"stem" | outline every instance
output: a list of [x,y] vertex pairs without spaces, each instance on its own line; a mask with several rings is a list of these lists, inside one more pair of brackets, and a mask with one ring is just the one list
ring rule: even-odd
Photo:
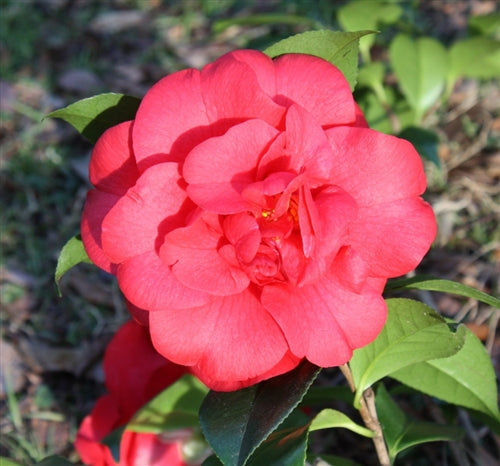
[[[359,412],[367,428],[368,428],[374,432],[374,436],[372,440],[374,444],[379,461],[381,466],[391,466],[391,463],[387,448],[383,435],[382,429],[378,420],[375,405],[375,396],[371,387],[364,391],[363,395],[360,400],[360,405]],[[339,367],[345,377],[352,392],[356,392],[356,389],[350,368],[347,363]]]

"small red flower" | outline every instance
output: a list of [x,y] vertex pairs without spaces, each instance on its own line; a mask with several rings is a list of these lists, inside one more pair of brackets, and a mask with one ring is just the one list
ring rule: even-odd
[[117,276],[119,284],[132,309],[147,311],[146,317],[155,349],[176,363],[186,365],[212,389],[234,390],[293,369],[303,357],[322,367],[341,365],[350,359],[354,349],[372,342],[385,323],[386,306],[381,294],[387,279],[407,273],[419,263],[435,236],[436,226],[432,210],[420,197],[427,186],[422,164],[414,148],[407,141],[369,129],[340,70],[322,59],[293,53],[272,60],[260,52],[246,50],[229,53],[201,70],[188,69],[165,77],[146,94],[134,120],[109,129],[96,144],[90,164],[90,179],[95,188],[88,193],[82,220],[82,236],[88,254],[96,264]]
[[[166,360],[155,351],[150,341],[147,329],[130,320],[122,326],[107,347],[104,359],[104,369],[108,393],[97,401],[90,415],[85,417],[78,431],[75,446],[85,464],[96,466],[113,466],[117,464],[113,458],[110,449],[101,442],[106,436],[119,427],[124,426],[143,405],[185,373],[185,369]],[[162,465],[185,466],[181,453],[181,439],[164,439],[160,436],[150,433],[138,433],[125,430],[121,438],[120,447],[120,465],[125,466]]]

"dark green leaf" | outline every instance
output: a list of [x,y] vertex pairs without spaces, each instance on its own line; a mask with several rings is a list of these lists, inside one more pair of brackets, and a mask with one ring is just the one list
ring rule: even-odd
[[121,440],[123,433],[126,429],[126,426],[123,426],[116,429],[111,432],[105,437],[100,442],[108,447],[114,460],[118,463],[120,462],[120,446]]
[[302,406],[313,407],[317,406],[322,407],[326,404],[330,403],[333,401],[342,401],[346,403],[352,404],[354,395],[347,386],[337,386],[333,387],[327,386],[312,386],[305,395],[301,403]]
[[350,86],[351,90],[355,88],[358,66],[358,46],[359,38],[374,32],[372,31],[342,32],[336,32],[328,30],[321,30],[317,31],[310,31],[293,36],[280,41],[266,49],[264,53],[273,58],[286,53],[301,53],[313,55],[325,59],[340,69]]
[[[37,463],[37,466],[72,466],[75,464],[58,455],[53,455],[48,457]],[[1,462],[0,460],[0,465],[4,466],[3,457]],[[10,463],[5,463],[5,466],[12,466],[8,464]],[[17,464],[12,462],[11,464],[13,465]]]
[[206,459],[202,464],[202,466],[224,466],[222,462],[214,455],[212,455]]
[[443,425],[413,420],[400,409],[398,405],[394,402],[383,385],[381,384],[377,391],[375,400],[377,413],[388,449],[391,460],[395,459],[397,454],[406,449],[419,444],[436,441],[448,441],[457,440],[462,437],[463,433],[461,429],[457,426]]
[[438,153],[438,148],[439,140],[437,134],[433,131],[418,127],[412,126],[404,129],[398,136],[407,140],[413,144],[421,156],[433,163],[439,168],[441,168],[441,164]]
[[141,100],[136,97],[115,93],[105,93],[78,101],[64,108],[51,112],[47,117],[62,119],[74,126],[83,136],[93,143],[95,143],[105,130],[122,122],[134,119]]
[[198,412],[204,398],[208,391],[207,387],[192,375],[186,374],[179,379],[163,391],[140,409],[132,418],[129,422],[126,428],[133,431],[140,432],[146,432],[158,434],[169,430],[173,430],[196,427],[199,427]]
[[404,367],[389,376],[415,389],[448,402],[481,412],[490,417],[500,426],[500,415],[498,407],[496,378],[490,357],[481,342],[470,330],[466,329],[466,336],[464,345],[456,354],[447,358],[436,359],[419,363]]
[[470,31],[474,34],[491,36],[499,40],[500,32],[500,12],[496,12],[490,14],[484,15],[470,16],[468,22],[468,26]]
[[365,390],[378,380],[406,366],[427,360],[450,356],[458,352],[465,342],[465,331],[463,326],[459,326],[456,332],[452,331],[446,321],[432,309],[419,301],[399,299],[387,299],[388,313],[387,322],[379,335],[372,343],[355,351],[349,363],[356,387],[355,406],[359,406],[359,400]]
[[411,107],[416,111],[416,119],[418,123],[424,113],[437,101],[444,89],[446,80],[448,65],[448,57],[447,52],[443,45],[438,41],[428,37],[413,40],[408,36],[400,34],[392,41],[389,50],[390,60],[401,89]]
[[496,308],[500,308],[500,299],[494,297],[476,289],[451,280],[437,279],[430,276],[421,276],[398,279],[389,281],[385,289],[385,292],[397,290],[410,289],[416,289],[449,293],[472,298],[485,303]]
[[305,360],[296,369],[280,376],[272,378],[261,383],[244,389],[232,392],[217,392],[211,391],[204,400],[200,410],[200,422],[206,439],[225,466],[241,466],[245,464],[250,456],[256,449],[290,413],[299,403],[319,372],[318,368]]
[[353,421],[345,414],[337,410],[327,408],[319,412],[310,424],[309,431],[333,428],[344,428],[363,436],[370,438],[374,436],[373,432],[365,427],[359,425]]
[[56,267],[55,276],[55,281],[59,296],[61,296],[59,285],[62,276],[70,269],[80,263],[91,263],[91,262],[84,248],[80,235],[76,235],[68,241],[62,249],[60,253]]

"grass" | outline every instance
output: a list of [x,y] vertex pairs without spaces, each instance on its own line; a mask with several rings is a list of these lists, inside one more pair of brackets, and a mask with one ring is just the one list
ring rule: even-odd
[[[10,386],[0,404],[0,454],[29,465],[52,453],[60,453],[76,461],[71,441],[79,423],[103,388],[95,370],[100,351],[88,355],[88,364],[79,372],[68,370],[71,365],[55,364],[56,357],[75,358],[81,345],[92,342],[102,346],[126,315],[116,284],[108,276],[89,266],[78,267],[62,279],[63,299],[57,298],[53,278],[58,253],[67,240],[78,232],[80,215],[88,185],[84,173],[91,146],[63,123],[43,118],[47,113],[89,95],[85,89],[79,94],[60,85],[59,78],[68,70],[76,69],[89,71],[99,78],[107,91],[141,93],[163,75],[186,66],[186,57],[201,50],[204,58],[211,59],[234,47],[263,47],[282,37],[307,29],[310,23],[319,21],[336,28],[334,2],[295,0],[267,2],[252,8],[253,3],[240,0],[165,2],[150,0],[132,0],[113,3],[94,1],[80,3],[0,0],[0,78],[3,82],[0,135],[1,153],[0,290],[2,305],[0,319],[3,338],[24,347],[27,382],[15,392]],[[438,218],[443,234],[422,266],[423,270],[445,278],[457,278],[494,294],[499,292],[495,271],[500,259],[496,246],[500,241],[500,199],[498,161],[494,154],[500,139],[498,126],[492,126],[469,159],[454,165],[467,148],[478,142],[487,123],[470,110],[458,112],[450,103],[437,116],[436,126],[442,137],[441,149],[445,170],[434,177],[432,166],[427,167],[430,181],[429,200],[441,208]],[[137,25],[130,34],[92,30],[92,24],[99,15],[124,10],[141,10],[149,19],[145,25]],[[379,36],[377,49],[380,54],[395,30],[414,28],[422,33],[436,32],[421,10],[412,9],[413,2],[405,2],[402,21]],[[213,26],[236,17],[275,13],[307,18],[307,24],[263,24],[259,26],[232,25],[215,34]],[[455,299],[458,312],[482,324],[496,315],[490,310],[476,304],[464,311],[467,304]],[[56,348],[50,371],[32,359],[36,348]],[[116,71],[119,65],[131,67],[124,81]],[[493,95],[494,87],[482,82],[478,90]],[[475,105],[483,109],[485,100],[478,91]],[[444,314],[451,311],[439,299],[435,304]],[[498,121],[498,112],[487,110],[493,123]],[[451,121],[446,121],[454,111],[458,116]],[[133,81],[131,71],[138,75]]]

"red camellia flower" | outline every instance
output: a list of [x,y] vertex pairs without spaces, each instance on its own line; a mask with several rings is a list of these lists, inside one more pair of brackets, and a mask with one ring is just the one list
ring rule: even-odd
[[350,359],[354,349],[372,342],[384,325],[387,308],[381,294],[387,279],[407,273],[419,263],[435,236],[436,225],[432,210],[420,197],[427,185],[421,161],[410,142],[369,129],[341,72],[327,61],[308,55],[288,54],[273,60],[258,51],[243,50],[227,54],[200,70],[190,69],[171,74],[157,83],[145,96],[134,119],[111,128],[97,141],[90,164],[90,179],[95,188],[88,193],[82,220],[82,237],[89,256],[99,266],[117,276],[120,287],[132,308],[144,310],[155,349],[176,363],[186,365],[210,387],[219,390],[233,390],[288,371],[304,358],[321,367],[341,365]]
[[[85,464],[96,466],[116,466],[109,447],[100,442],[112,431],[126,424],[139,408],[185,373],[185,369],[166,360],[155,351],[151,343],[147,329],[131,320],[122,326],[107,347],[104,359],[104,369],[108,393],[97,401],[90,415],[84,419],[78,431],[75,446]],[[138,433],[125,430],[120,441],[120,465],[129,466],[158,465],[185,466],[181,453],[181,439],[163,439],[159,436],[151,433]]]

